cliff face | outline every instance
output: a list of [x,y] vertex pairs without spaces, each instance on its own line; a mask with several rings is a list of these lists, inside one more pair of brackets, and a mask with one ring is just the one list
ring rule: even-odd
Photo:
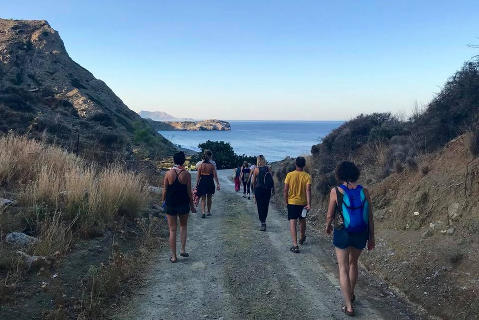
[[70,58],[58,33],[45,21],[0,20],[0,132],[12,131],[53,142],[88,157],[96,158],[115,159],[129,157],[135,153],[147,157],[155,156],[160,157],[171,153],[174,148],[171,143],[156,133],[153,128],[125,105],[104,82],[96,78],[87,70],[76,63]]
[[157,130],[162,131],[227,131],[231,130],[230,122],[225,121],[211,119],[213,120],[193,121],[173,121],[163,122],[150,120],[150,122]]

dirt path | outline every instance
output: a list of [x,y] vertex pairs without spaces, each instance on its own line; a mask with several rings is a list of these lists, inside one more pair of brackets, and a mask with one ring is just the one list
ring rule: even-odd
[[[178,263],[172,265],[168,260],[170,249],[166,248],[159,253],[150,274],[145,275],[145,284],[132,299],[113,319],[324,319],[347,319],[339,310],[342,302],[331,244],[310,234],[300,254],[294,254],[289,251],[290,239],[287,220],[284,214],[271,208],[267,222],[267,232],[261,232],[254,202],[243,198],[234,192],[232,183],[229,179],[230,171],[219,172],[223,189],[215,195],[211,217],[202,220],[198,214],[190,216],[187,250],[190,254],[189,258],[180,259]],[[420,315],[408,305],[388,291],[371,281],[367,275],[361,274],[359,286],[356,291],[358,299],[356,305],[357,319],[421,319]]]

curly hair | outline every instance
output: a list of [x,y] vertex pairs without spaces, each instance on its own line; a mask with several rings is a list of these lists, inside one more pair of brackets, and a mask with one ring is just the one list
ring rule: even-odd
[[359,179],[360,175],[360,171],[358,167],[352,162],[348,161],[341,161],[337,166],[335,171],[336,179],[341,182],[355,182]]

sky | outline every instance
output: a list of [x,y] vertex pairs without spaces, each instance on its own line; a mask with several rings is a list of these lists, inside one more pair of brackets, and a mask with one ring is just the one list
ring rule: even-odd
[[408,116],[415,105],[424,106],[440,91],[446,80],[468,60],[479,53],[467,44],[479,44],[479,1],[404,0],[400,1],[369,0],[307,1],[209,0],[185,1],[140,0],[132,1],[104,0],[60,1],[0,0],[0,17],[19,19],[45,19],[59,32],[71,57],[106,83],[133,110],[165,111],[175,116],[193,118],[215,118],[229,120],[347,120],[361,113],[388,112]]

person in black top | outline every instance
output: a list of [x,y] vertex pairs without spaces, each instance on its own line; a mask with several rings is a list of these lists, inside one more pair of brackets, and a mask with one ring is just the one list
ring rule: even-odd
[[244,161],[242,168],[241,166],[240,180],[242,181],[243,187],[243,197],[246,198],[246,195],[250,200],[250,187],[251,179],[250,181],[251,170],[247,161]]
[[189,255],[185,250],[187,235],[187,222],[190,209],[194,214],[196,210],[193,203],[191,188],[191,174],[183,167],[185,160],[185,155],[182,151],[174,154],[174,160],[175,166],[167,172],[164,179],[163,200],[166,206],[166,211],[169,229],[169,242],[172,255],[169,260],[173,263],[177,262],[176,246],[177,220],[178,216],[180,223],[180,235],[181,243],[180,256],[184,257],[188,257]]
[[266,231],[266,220],[268,212],[270,199],[272,194],[274,194],[274,184],[271,169],[266,166],[266,161],[264,155],[259,155],[257,158],[257,165],[252,174],[252,184],[251,186],[254,191],[255,199],[256,201],[259,219],[261,223],[260,231]]
[[197,178],[197,196],[201,198],[202,212],[201,218],[206,218],[206,216],[211,216],[212,198],[215,192],[215,181],[216,183],[216,188],[219,192],[220,186],[217,174],[216,167],[212,162],[212,152],[209,150],[205,150],[203,154],[203,161],[197,168],[198,175]]

